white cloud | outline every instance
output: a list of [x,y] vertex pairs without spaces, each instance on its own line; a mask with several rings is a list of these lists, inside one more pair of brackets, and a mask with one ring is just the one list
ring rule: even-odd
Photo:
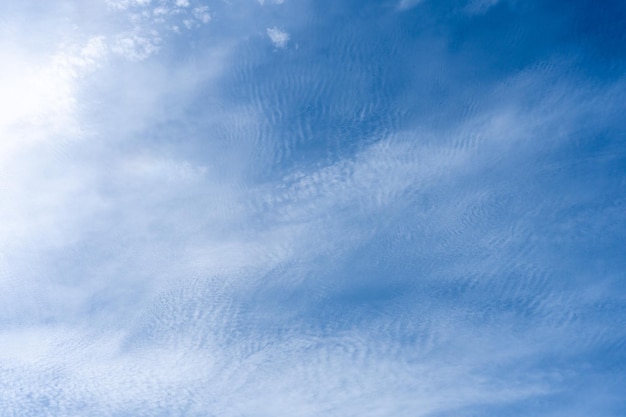
[[26,363],[31,365],[46,357],[50,350],[53,343],[58,336],[55,331],[49,328],[37,329],[22,328],[12,331],[5,331],[0,334],[0,363],[7,363],[16,362],[22,364]]
[[146,6],[150,4],[152,0],[105,0],[108,5],[119,10],[125,10],[131,7],[142,6]]
[[[293,169],[288,175],[267,179],[249,178],[247,168],[275,163],[255,139],[269,122],[261,109],[221,97],[224,75],[239,71],[241,32],[189,56],[194,59],[169,61],[158,55],[160,46],[167,46],[167,25],[182,21],[164,8],[164,24],[153,20],[156,1],[115,1],[115,8],[150,10],[135,26],[85,35],[44,54],[8,41],[0,50],[1,61],[17,64],[0,68],[2,95],[0,162],[0,321],[14,324],[0,333],[3,408],[11,414],[99,415],[172,414],[236,416],[401,415],[424,416],[455,412],[465,407],[512,402],[553,392],[550,382],[564,376],[531,368],[534,359],[572,340],[571,305],[600,305],[603,288],[597,296],[550,293],[545,277],[536,309],[561,327],[539,319],[529,330],[503,321],[471,322],[472,314],[483,314],[475,300],[457,299],[453,307],[437,300],[439,294],[482,285],[502,298],[533,281],[508,288],[495,277],[479,275],[483,270],[521,269],[519,260],[503,243],[521,239],[517,219],[504,227],[483,213],[489,202],[501,196],[482,188],[500,180],[492,171],[499,162],[511,163],[538,143],[551,147],[578,128],[573,120],[601,120],[589,112],[595,102],[622,104],[623,89],[604,91],[552,84],[553,97],[532,106],[515,106],[517,98],[537,80],[537,73],[507,80],[493,94],[498,107],[442,129],[410,128],[392,132],[344,156]],[[363,314],[357,305],[337,312],[330,309],[345,277],[332,274],[374,237],[388,233],[372,262],[390,255],[404,238],[423,263],[413,266],[428,294],[418,304],[392,300]],[[274,26],[266,33],[277,48],[286,47],[290,35]],[[205,6],[183,16],[205,23],[211,18]],[[454,272],[459,285],[450,288],[437,272]],[[473,250],[486,242],[491,245],[489,257],[475,257]],[[333,313],[334,320],[322,324],[317,309]],[[422,197],[434,199],[431,207],[414,203]],[[477,229],[478,221],[491,222],[488,232]],[[519,212],[539,210],[530,203]],[[581,350],[595,343],[590,336]],[[24,401],[27,392],[38,401]]]
[[288,42],[290,38],[289,34],[276,27],[267,28],[267,34],[270,39],[276,47],[280,48],[284,48]]
[[158,51],[160,47],[161,40],[158,35],[146,36],[135,34],[123,34],[116,37],[111,47],[112,51],[128,59],[137,61],[145,59],[149,57]]
[[[158,67],[141,66],[141,71],[123,73],[130,83],[113,82],[121,91],[135,87],[144,104],[114,98],[111,106],[121,106],[124,117],[145,118],[139,134],[128,135],[126,119],[116,118],[112,130],[99,133],[106,138],[97,147],[85,142],[67,149],[61,163],[45,149],[38,149],[39,159],[24,154],[12,167],[13,182],[3,184],[11,198],[0,202],[1,217],[19,216],[4,227],[0,253],[6,253],[17,224],[26,227],[21,243],[39,258],[18,263],[10,250],[9,274],[21,277],[2,281],[2,318],[64,321],[72,330],[42,325],[0,334],[0,360],[4,358],[12,383],[5,391],[5,407],[21,410],[20,392],[29,389],[46,399],[50,389],[58,391],[59,415],[82,413],[112,415],[139,408],[156,415],[161,409],[200,414],[209,409],[223,416],[258,415],[431,415],[483,404],[498,404],[550,393],[551,375],[521,367],[554,341],[532,343],[494,324],[468,330],[463,313],[452,313],[443,306],[400,306],[402,320],[390,324],[387,316],[367,321],[367,326],[326,332],[289,320],[308,311],[300,305],[287,312],[257,305],[240,301],[255,297],[262,284],[285,288],[307,281],[320,301],[332,293],[333,281],[316,275],[318,259],[329,262],[361,246],[375,231],[371,216],[392,219],[391,208],[417,194],[441,189],[444,203],[428,214],[428,233],[449,238],[444,229],[464,220],[462,214],[474,197],[446,189],[490,161],[481,154],[506,142],[516,149],[551,121],[548,105],[526,115],[509,109],[481,115],[445,132],[399,131],[334,163],[303,170],[277,181],[253,186],[242,181],[231,182],[210,167],[224,155],[207,155],[207,164],[199,165],[171,154],[171,149],[152,149],[142,137],[164,118],[158,107],[172,99],[174,90],[186,94],[221,73],[204,73],[211,62],[227,60],[217,53],[192,66],[158,73]],[[416,326],[406,332],[419,335],[408,348],[400,342],[403,326]],[[240,115],[229,108],[214,117],[234,123]],[[503,381],[494,367],[507,370],[515,379],[514,389]],[[271,323],[266,334],[247,336],[258,329],[256,320]],[[458,146],[461,135],[475,135],[472,146]],[[58,265],[65,253],[76,270]],[[546,303],[561,311],[562,305],[548,297]],[[531,335],[549,333],[538,324]],[[368,226],[364,232],[354,225],[361,220]],[[276,277],[276,272],[286,271],[287,278]],[[455,346],[463,355],[449,355]],[[101,50],[93,45],[78,50]],[[64,369],[61,377],[53,370]]]
[[197,7],[193,9],[193,14],[196,19],[201,22],[205,24],[210,22],[211,20],[211,16],[209,12],[207,11],[209,10],[207,6],[203,6],[205,7]]

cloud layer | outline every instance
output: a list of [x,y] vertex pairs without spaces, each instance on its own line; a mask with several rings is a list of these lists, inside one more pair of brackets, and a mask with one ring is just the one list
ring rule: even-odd
[[405,2],[208,2],[197,0],[96,0],[87,2],[52,2],[41,9],[30,2],[0,6],[2,28],[0,84],[2,90],[0,127],[0,416],[439,416],[468,415],[617,416],[624,407],[624,272],[625,200],[624,46],[618,35],[626,9],[617,1],[604,5],[501,1]]

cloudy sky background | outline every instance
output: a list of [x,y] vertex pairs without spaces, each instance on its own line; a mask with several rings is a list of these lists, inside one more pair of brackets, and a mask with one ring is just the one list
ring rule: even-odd
[[369,1],[249,0],[25,0],[0,4],[0,416],[222,416],[226,417],[327,416],[622,416],[626,406],[626,40],[626,7],[622,1],[410,0]]

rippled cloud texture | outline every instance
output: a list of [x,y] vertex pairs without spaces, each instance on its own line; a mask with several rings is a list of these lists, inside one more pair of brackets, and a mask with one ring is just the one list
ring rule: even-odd
[[0,1],[0,416],[214,416],[218,417],[391,416],[622,416],[626,407],[626,72],[625,3],[621,1],[411,0],[368,1],[218,0]]

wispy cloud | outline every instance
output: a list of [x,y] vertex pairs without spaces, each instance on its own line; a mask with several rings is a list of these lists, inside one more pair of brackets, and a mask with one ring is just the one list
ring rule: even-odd
[[275,46],[279,48],[284,48],[289,40],[290,38],[289,34],[276,27],[267,29],[267,34],[270,39]]
[[[69,25],[63,33],[28,35],[36,17],[23,18],[0,45],[0,58],[15,65],[0,68],[2,114],[0,120],[0,393],[3,415],[97,415],[336,416],[544,414],[615,415],[625,381],[615,370],[622,361],[624,301],[621,297],[623,184],[624,77],[592,66],[584,46],[560,49],[561,36],[545,33],[546,53],[531,59],[523,44],[529,33],[516,31],[508,48],[516,64],[501,61],[499,43],[471,26],[477,19],[463,3],[448,23],[448,9],[435,16],[415,16],[416,22],[381,5],[347,14],[340,3],[323,14],[307,3],[286,2],[280,7],[193,1],[123,1],[98,2],[98,16],[86,25],[65,9],[52,12],[54,26]],[[291,40],[284,23],[300,46],[286,55],[262,46],[264,31],[276,48],[286,48]],[[464,39],[455,38],[459,28],[422,26],[422,18],[453,25],[466,18]],[[508,39],[509,33],[498,25],[497,39]],[[498,19],[520,19],[509,10]],[[430,1],[426,13],[440,13]],[[596,402],[581,393],[594,392]]]
[[[279,5],[284,3],[285,0],[270,0],[269,3],[275,4]],[[258,0],[259,4],[263,5],[265,4],[265,0]]]

